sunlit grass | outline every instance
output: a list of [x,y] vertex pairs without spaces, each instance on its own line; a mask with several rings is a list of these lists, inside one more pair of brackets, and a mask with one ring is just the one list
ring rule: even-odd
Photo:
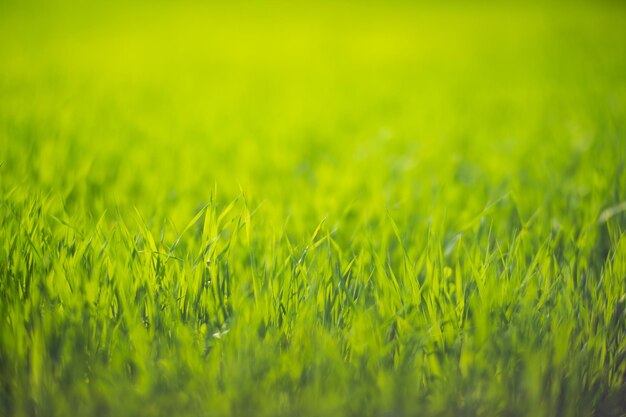
[[0,10],[0,415],[222,416],[231,415],[390,416],[580,416],[624,414],[626,346],[626,10],[618,3],[444,5],[319,3],[300,5],[246,2],[209,5],[159,2],[106,5],[3,3]]

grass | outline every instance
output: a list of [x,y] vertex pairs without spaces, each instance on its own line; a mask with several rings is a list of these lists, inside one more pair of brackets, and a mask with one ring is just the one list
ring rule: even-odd
[[85,5],[4,1],[0,10],[0,415],[17,416],[620,416],[626,412],[626,45],[626,10],[620,2],[495,4],[326,3],[178,3]]

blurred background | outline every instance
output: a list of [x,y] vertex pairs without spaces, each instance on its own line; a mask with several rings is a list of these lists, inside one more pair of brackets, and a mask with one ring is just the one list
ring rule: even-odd
[[[316,224],[322,216],[355,204],[393,207],[404,203],[425,216],[443,207],[469,203],[468,213],[474,213],[506,192],[542,183],[538,196],[526,195],[529,216],[546,195],[563,191],[583,196],[588,191],[550,176],[577,162],[594,144],[623,159],[624,149],[606,138],[623,127],[626,68],[626,14],[622,2],[445,2],[435,5],[424,2],[251,2],[16,2],[4,0],[0,6],[0,153],[5,182],[34,181],[42,192],[52,189],[64,196],[67,207],[86,207],[87,213],[98,213],[113,205],[135,205],[149,216],[169,214],[179,223],[186,221],[217,185],[225,200],[244,190],[257,202],[266,201],[267,216],[282,220],[289,214]],[[597,175],[607,189],[616,172]],[[448,191],[441,191],[451,180],[457,185]]]

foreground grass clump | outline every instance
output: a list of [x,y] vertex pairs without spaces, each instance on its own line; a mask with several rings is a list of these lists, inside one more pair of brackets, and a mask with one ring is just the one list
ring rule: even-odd
[[626,51],[626,9],[618,3],[556,5],[449,4],[444,7],[385,4],[322,3],[297,6],[282,4],[136,4],[95,6],[7,3],[0,5],[0,403],[0,415],[83,416],[619,416],[626,408]]

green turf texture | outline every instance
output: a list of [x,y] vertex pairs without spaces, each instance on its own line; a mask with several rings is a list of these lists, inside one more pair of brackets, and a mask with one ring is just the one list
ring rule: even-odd
[[496,3],[314,2],[299,5],[279,2],[56,4],[0,1],[0,416],[617,416],[624,412],[626,348],[626,8],[621,2]]

